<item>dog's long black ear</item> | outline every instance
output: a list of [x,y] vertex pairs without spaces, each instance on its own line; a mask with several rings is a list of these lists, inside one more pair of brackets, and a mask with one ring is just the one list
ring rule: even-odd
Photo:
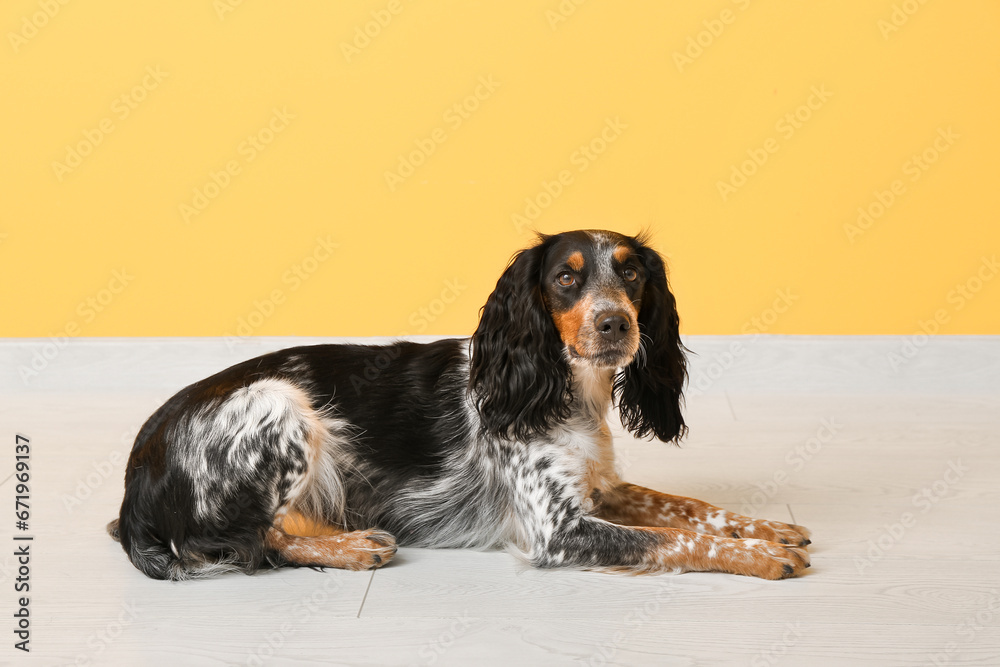
[[668,286],[664,262],[658,253],[644,245],[640,238],[637,253],[644,263],[647,275],[638,315],[642,348],[631,363],[616,377],[615,386],[622,423],[638,439],[651,434],[665,442],[678,440],[686,434],[687,429],[681,412],[682,392],[687,373],[686,368],[685,349],[679,338],[679,321],[675,299]]
[[517,254],[500,278],[482,310],[479,325],[472,338],[472,355],[470,365],[470,386],[476,401],[484,431],[494,437],[527,440],[548,430],[569,416],[568,364],[563,356],[563,347],[554,323],[543,302],[541,283],[544,258],[552,237],[543,237],[539,244]]

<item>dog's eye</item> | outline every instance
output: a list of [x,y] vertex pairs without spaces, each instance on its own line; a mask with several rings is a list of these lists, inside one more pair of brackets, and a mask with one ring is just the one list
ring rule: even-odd
[[630,267],[624,269],[623,274],[625,280],[631,282],[636,280],[638,275],[636,270]]
[[573,285],[576,281],[573,275],[567,272],[562,272],[557,278],[560,285],[565,286],[569,286]]

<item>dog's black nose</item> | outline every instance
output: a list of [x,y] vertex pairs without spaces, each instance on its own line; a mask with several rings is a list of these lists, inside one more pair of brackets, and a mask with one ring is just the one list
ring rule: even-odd
[[619,341],[626,336],[630,327],[629,318],[621,313],[612,312],[608,313],[602,313],[597,316],[595,326],[597,330],[606,341],[614,343]]

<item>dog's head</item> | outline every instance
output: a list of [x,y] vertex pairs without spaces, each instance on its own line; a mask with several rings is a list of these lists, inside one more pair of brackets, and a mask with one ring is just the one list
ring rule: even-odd
[[588,364],[598,368],[620,368],[631,362],[639,349],[638,314],[647,278],[647,271],[635,245],[626,237],[608,232],[578,231],[557,235],[548,251],[542,266],[541,285],[542,300],[554,323],[564,346],[566,359],[575,364]]
[[495,436],[525,439],[545,432],[569,416],[572,397],[569,379],[571,368],[622,369],[613,384],[623,422],[638,438],[651,434],[666,442],[679,438],[685,429],[679,406],[686,370],[674,298],[669,290],[663,260],[641,237],[630,237],[607,231],[586,230],[541,237],[537,245],[517,253],[486,303],[473,342],[470,381],[485,429]]

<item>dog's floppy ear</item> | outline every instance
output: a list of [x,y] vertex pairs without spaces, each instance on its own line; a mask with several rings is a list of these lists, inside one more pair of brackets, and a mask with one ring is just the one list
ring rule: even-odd
[[681,411],[682,393],[687,374],[684,347],[679,338],[679,321],[675,299],[669,289],[663,260],[655,251],[645,245],[641,238],[636,241],[638,246],[636,251],[645,266],[647,279],[641,299],[638,317],[642,348],[631,363],[616,377],[615,386],[622,423],[637,439],[652,435],[665,442],[681,439],[687,430]]
[[470,368],[470,388],[474,395],[484,431],[494,437],[525,440],[544,433],[569,416],[569,370],[555,325],[543,301],[541,282],[545,255],[553,237],[542,237],[540,244],[519,252],[505,270],[483,308],[478,328],[473,335]]

